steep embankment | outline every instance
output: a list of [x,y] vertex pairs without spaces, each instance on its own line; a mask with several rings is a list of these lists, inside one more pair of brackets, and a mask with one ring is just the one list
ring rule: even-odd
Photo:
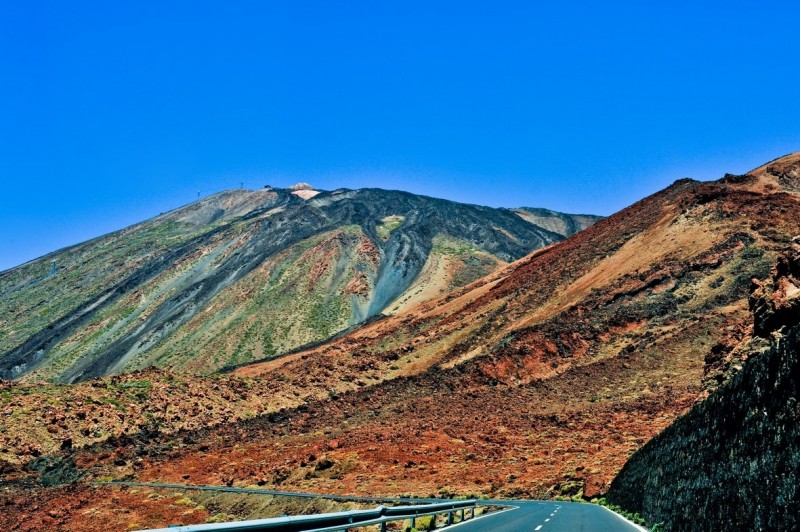
[[[266,358],[323,339],[380,312],[397,299],[399,306],[438,294],[444,289],[465,284],[539,247],[562,238],[524,220],[510,211],[462,204],[400,192],[373,189],[321,192],[304,185],[289,190],[233,191],[218,194],[124,230],[64,250],[0,274],[0,377],[74,382],[95,376],[153,366],[208,373],[225,366]],[[463,251],[446,254],[442,241]]]
[[631,458],[613,482],[608,495],[609,501],[641,514],[653,523],[663,523],[666,530],[687,530],[699,527],[706,530],[797,530],[800,525],[800,410],[798,399],[800,395],[800,243],[780,261],[773,279],[756,290],[751,299],[751,308],[754,313],[753,336],[735,348],[750,355],[741,370],[709,397],[654,438]]

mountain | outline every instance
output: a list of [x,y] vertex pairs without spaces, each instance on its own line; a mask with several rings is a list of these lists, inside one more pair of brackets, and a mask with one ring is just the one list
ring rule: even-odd
[[[92,377],[154,365],[188,371],[208,373],[227,366],[270,357],[331,336],[380,313],[396,312],[475,280],[537,248],[559,241],[564,237],[527,221],[510,210],[467,205],[395,191],[374,189],[318,191],[305,183],[288,189],[234,190],[217,194],[123,230],[60,251],[0,274],[0,377],[73,382]],[[571,219],[568,215],[553,213],[536,218],[541,221]]]
[[[758,353],[736,348],[751,334],[753,319],[749,304],[753,287],[765,286],[779,257],[791,250],[792,238],[800,233],[800,154],[791,154],[742,175],[728,175],[713,183],[683,179],[561,242],[542,248],[462,287],[309,348],[236,369],[233,373],[206,377],[151,369],[66,386],[25,382],[2,383],[7,424],[0,434],[0,465],[11,483],[35,477],[51,483],[75,478],[132,478],[143,481],[264,487],[326,493],[448,495],[469,493],[513,497],[595,497],[604,493],[631,455],[683,414],[726,391]],[[87,513],[121,492],[80,483],[75,486],[7,495],[16,507],[44,506],[51,500]],[[124,495],[143,509],[145,495]],[[161,508],[154,501],[147,511],[154,520]]]

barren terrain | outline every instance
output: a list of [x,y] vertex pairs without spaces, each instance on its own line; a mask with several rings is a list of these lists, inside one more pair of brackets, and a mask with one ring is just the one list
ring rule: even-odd
[[[748,352],[735,349],[749,332],[752,320],[747,301],[756,280],[769,277],[777,258],[800,231],[800,201],[796,185],[800,157],[795,153],[745,175],[704,183],[684,179],[560,243],[551,245],[439,298],[376,321],[328,343],[214,377],[185,376],[153,370],[84,383],[75,387],[5,383],[5,428],[0,437],[11,517],[22,510],[16,501],[21,484],[55,469],[55,480],[81,473],[80,487],[27,489],[26,496],[42,501],[65,497],[73,489],[81,493],[83,508],[101,508],[105,499],[86,490],[90,479],[122,479],[264,487],[332,493],[384,495],[411,494],[423,495],[480,494],[515,497],[599,496],[633,452],[737,372]],[[57,463],[40,463],[37,474],[25,463],[41,455]],[[137,399],[137,387],[140,380],[149,383],[147,393]],[[69,516],[58,522],[69,528]]]

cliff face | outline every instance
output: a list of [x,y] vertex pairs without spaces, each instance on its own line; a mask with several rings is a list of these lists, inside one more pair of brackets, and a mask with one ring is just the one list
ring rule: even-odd
[[651,523],[663,522],[667,530],[797,530],[800,526],[800,408],[798,402],[800,387],[800,247],[796,238],[792,251],[780,258],[772,281],[756,284],[749,304],[754,316],[753,335],[742,349],[751,353],[742,369],[716,391],[633,455],[613,482],[607,497],[609,501],[641,514]]

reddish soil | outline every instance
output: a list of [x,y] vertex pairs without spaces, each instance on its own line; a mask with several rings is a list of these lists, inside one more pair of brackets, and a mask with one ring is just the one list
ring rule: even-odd
[[160,527],[173,523],[192,524],[205,523],[210,513],[204,509],[196,509],[183,504],[182,495],[162,496],[153,496],[154,491],[84,486],[74,486],[66,488],[32,488],[25,490],[16,490],[13,494],[0,492],[0,503],[4,511],[0,513],[0,529],[36,532],[42,531],[73,530],[105,532],[109,530],[127,530]]

